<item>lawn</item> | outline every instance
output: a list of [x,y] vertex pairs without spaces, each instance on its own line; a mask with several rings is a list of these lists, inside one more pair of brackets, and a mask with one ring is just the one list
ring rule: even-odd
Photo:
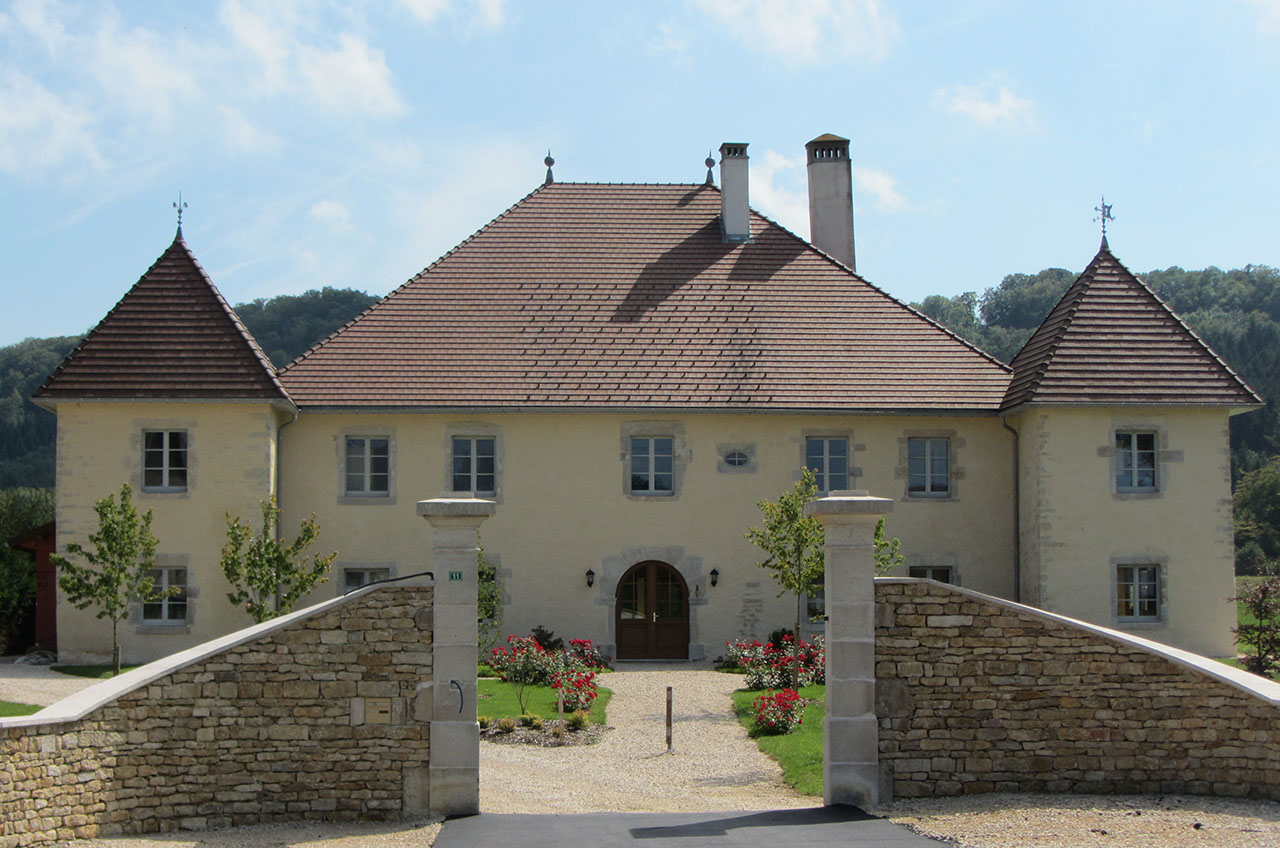
[[[73,676],[94,679],[108,679],[114,676],[114,669],[112,665],[55,665],[50,668],[56,672]],[[137,668],[137,665],[122,665],[121,673]]]
[[[823,792],[822,756],[823,744],[823,721],[825,714],[825,685],[810,685],[798,690],[800,695],[811,702],[805,709],[802,725],[790,733],[776,736],[764,735],[755,736],[758,747],[779,762],[786,782],[803,795],[821,796]],[[740,721],[750,731],[754,729],[752,703],[762,693],[758,691],[740,690],[733,693],[733,704]]]
[[[515,685],[491,678],[478,680],[478,714],[496,719],[504,717],[516,717],[521,714]],[[524,686],[526,698],[526,712],[548,720],[558,718],[557,701],[558,693],[549,686]],[[611,690],[599,686],[597,697],[588,715],[591,724],[606,724],[606,708],[612,694]]]
[[0,700],[0,718],[9,717],[17,717],[30,715],[44,708],[42,706],[19,703]]

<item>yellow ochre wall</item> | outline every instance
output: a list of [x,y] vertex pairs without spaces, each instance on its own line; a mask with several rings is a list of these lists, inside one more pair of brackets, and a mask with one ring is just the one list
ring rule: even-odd
[[[523,635],[540,623],[564,638],[589,638],[604,646],[613,646],[613,602],[618,580],[630,566],[650,558],[676,566],[688,584],[691,602],[691,657],[722,655],[727,639],[762,636],[794,622],[794,599],[780,598],[768,572],[754,566],[762,553],[742,537],[761,518],[756,501],[775,498],[798,478],[806,435],[848,436],[858,474],[849,486],[896,500],[887,524],[888,535],[901,538],[907,562],[894,573],[906,576],[906,564],[951,565],[960,584],[1009,598],[1013,583],[1012,439],[995,418],[738,414],[526,413],[515,414],[384,414],[306,413],[281,432],[283,528],[290,533],[313,511],[321,527],[320,548],[339,551],[334,577],[307,600],[318,601],[340,593],[343,567],[386,567],[396,576],[431,568],[429,525],[415,513],[418,500],[450,494],[447,459],[452,435],[497,435],[499,477],[496,514],[480,529],[486,557],[499,567],[505,589],[504,630]],[[392,436],[393,476],[391,497],[359,499],[341,496],[343,448],[345,436]],[[628,435],[676,435],[677,496],[638,498],[626,493]],[[946,499],[906,498],[906,437],[943,435],[951,439],[954,496]],[[719,459],[733,447],[753,455],[746,472],[728,470]],[[719,570],[719,586],[708,584],[711,569]],[[586,587],[586,570],[596,573],[594,588]]]
[[[1019,446],[1022,513],[1023,600],[1045,609],[1211,656],[1234,655],[1231,627],[1235,624],[1228,414],[1223,408],[1032,408],[1009,421],[1021,433]],[[1115,616],[1114,573],[1116,565],[1156,563],[1162,567],[1163,621],[1122,623]],[[1117,430],[1157,432],[1157,493],[1151,494],[1116,493],[1114,435]]]
[[[122,483],[130,483],[139,512],[153,511],[153,531],[158,540],[157,566],[187,566],[190,594],[187,626],[142,625],[136,604],[128,621],[121,621],[118,632],[125,663],[147,662],[251,624],[253,619],[226,600],[228,588],[218,562],[226,534],[227,511],[260,524],[260,501],[272,494],[276,462],[276,433],[282,414],[265,403],[60,402],[57,406],[57,524],[59,552],[72,540],[88,546],[88,535],[98,529],[94,501],[119,491]],[[144,430],[187,430],[188,438],[189,489],[179,493],[142,492],[142,434]],[[77,612],[60,592],[57,612],[59,653],[62,662],[108,661],[111,649],[111,622],[95,617],[96,607]]]

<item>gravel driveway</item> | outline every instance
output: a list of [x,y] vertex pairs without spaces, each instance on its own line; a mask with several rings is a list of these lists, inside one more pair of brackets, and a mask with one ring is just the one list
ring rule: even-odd
[[[618,671],[601,676],[599,683],[615,692],[607,708],[611,729],[598,745],[558,748],[487,744],[481,745],[481,809],[485,812],[518,813],[555,812],[707,812],[779,809],[818,806],[822,799],[800,795],[782,782],[780,767],[757,748],[733,715],[730,693],[742,685],[742,677],[705,670],[690,670],[690,664],[627,663]],[[665,730],[666,686],[674,686],[674,752],[666,753]]]
[[67,675],[52,671],[49,666],[17,664],[15,655],[0,657],[0,700],[43,706],[48,706],[100,681]]

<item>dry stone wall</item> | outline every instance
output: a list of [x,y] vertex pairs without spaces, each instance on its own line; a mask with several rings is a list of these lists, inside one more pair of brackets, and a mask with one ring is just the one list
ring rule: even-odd
[[429,693],[422,690],[432,677],[432,588],[378,587],[294,616],[286,626],[185,665],[97,707],[73,722],[0,726],[0,848],[101,835],[211,828],[300,819],[391,819],[422,812],[429,753]]
[[876,688],[882,799],[1013,791],[1143,794],[1183,793],[1280,799],[1280,688],[1261,680],[1263,696],[1126,639],[932,581],[877,581]]

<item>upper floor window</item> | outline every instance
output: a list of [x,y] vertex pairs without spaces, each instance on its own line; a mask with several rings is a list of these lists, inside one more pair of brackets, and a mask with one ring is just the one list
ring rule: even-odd
[[1153,565],[1120,565],[1116,567],[1116,618],[1121,621],[1158,621],[1161,616],[1160,567]]
[[390,439],[385,436],[347,437],[345,441],[345,494],[349,496],[388,496],[390,492]]
[[452,491],[491,495],[496,492],[496,439],[492,437],[466,437],[454,436],[452,440]]
[[188,484],[188,436],[186,431],[145,431],[143,435],[143,490],[156,492],[177,491],[186,491]]
[[1157,487],[1157,468],[1156,433],[1149,432],[1117,431],[1115,435],[1116,459],[1116,490],[1120,492],[1155,492]]
[[806,437],[805,464],[814,474],[817,487],[820,493],[848,489],[848,439],[840,437]]
[[674,451],[674,438],[669,436],[632,436],[630,440],[630,490],[631,494],[650,495],[673,495]]
[[945,497],[950,495],[950,447],[949,440],[945,438],[908,438],[908,494],[917,497]]
[[142,606],[142,620],[144,624],[185,624],[187,620],[187,570],[184,566],[173,568],[158,568],[150,570],[149,574],[153,581],[153,588],[159,593],[170,593],[165,597],[157,601],[144,602]]

